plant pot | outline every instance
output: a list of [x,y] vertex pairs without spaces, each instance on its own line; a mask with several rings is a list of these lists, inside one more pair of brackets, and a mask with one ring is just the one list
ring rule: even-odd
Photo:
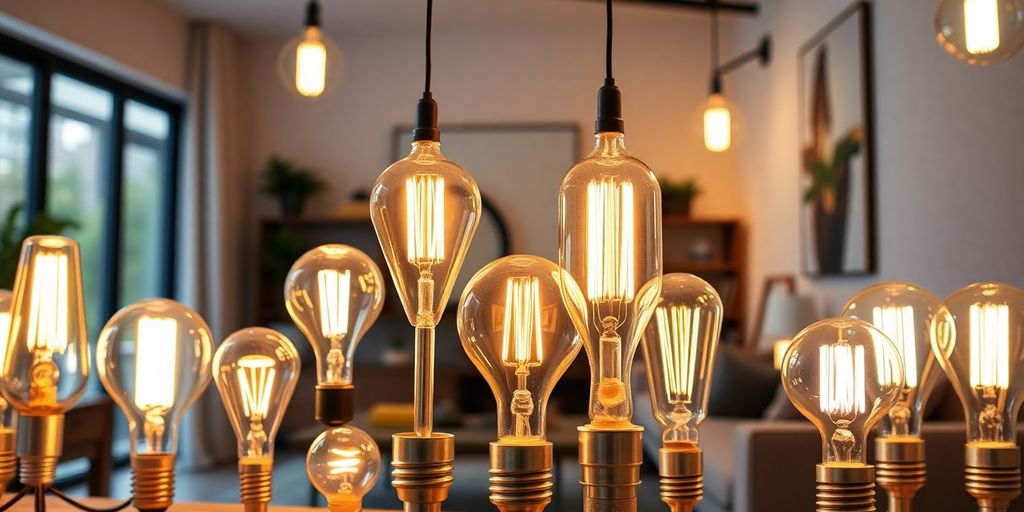
[[285,195],[279,197],[279,202],[282,216],[287,218],[300,217],[305,205],[305,197],[297,195]]
[[691,213],[692,202],[692,198],[686,197],[684,198],[668,198],[663,201],[663,215],[670,216],[689,217]]

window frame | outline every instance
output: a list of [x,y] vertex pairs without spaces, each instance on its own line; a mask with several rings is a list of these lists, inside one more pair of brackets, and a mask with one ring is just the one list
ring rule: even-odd
[[30,220],[46,210],[51,115],[55,113],[72,118],[79,116],[51,103],[52,82],[55,75],[59,74],[105,90],[113,96],[113,106],[102,170],[107,208],[103,230],[104,243],[101,258],[103,262],[100,299],[100,318],[110,318],[119,308],[119,296],[121,288],[122,208],[124,173],[124,152],[128,143],[138,143],[154,148],[156,140],[128,130],[125,125],[125,105],[130,100],[166,113],[169,121],[168,136],[162,156],[163,173],[161,187],[163,191],[162,226],[162,259],[158,264],[161,274],[158,296],[176,297],[177,202],[181,159],[182,130],[185,105],[180,101],[141,85],[135,84],[19,39],[7,33],[0,32],[0,55],[30,66],[33,70],[34,86],[27,105],[31,110],[29,150],[25,207],[26,219]]

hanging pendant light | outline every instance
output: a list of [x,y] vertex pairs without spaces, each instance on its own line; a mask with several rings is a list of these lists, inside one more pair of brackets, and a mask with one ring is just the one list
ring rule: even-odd
[[322,31],[320,6],[318,0],[310,0],[306,7],[305,16],[302,32],[296,37],[288,41],[282,49],[278,57],[278,73],[282,82],[287,89],[301,96],[313,98],[318,97],[336,86],[341,76],[341,57],[339,49]]
[[939,3],[935,16],[936,41],[949,53],[958,59],[970,65],[985,66],[1006,60],[1013,56],[1024,47],[1024,0],[944,0]]

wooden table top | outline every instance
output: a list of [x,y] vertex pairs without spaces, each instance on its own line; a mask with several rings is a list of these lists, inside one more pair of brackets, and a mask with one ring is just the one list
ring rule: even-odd
[[[174,503],[168,512],[239,512],[243,510],[241,504],[189,503]],[[47,512],[80,512],[54,496],[47,496]],[[270,512],[323,512],[325,508],[315,508],[271,505]],[[112,507],[118,505],[122,501],[104,498],[87,498],[82,501],[91,507]],[[31,496],[27,496],[8,511],[13,512],[33,512],[33,500]],[[382,510],[364,509],[364,512],[388,512]],[[130,506],[127,511],[135,511]]]

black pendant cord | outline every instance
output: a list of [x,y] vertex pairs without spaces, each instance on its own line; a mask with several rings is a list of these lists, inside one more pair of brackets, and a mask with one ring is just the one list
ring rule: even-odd
[[437,127],[437,102],[432,98],[431,83],[432,65],[431,61],[432,15],[433,0],[427,0],[425,31],[425,74],[423,95],[417,104],[416,125],[413,131],[413,141],[440,141],[440,132]]
[[722,90],[721,77],[719,70],[720,53],[719,50],[719,20],[718,15],[717,0],[709,0],[710,12],[710,57],[711,75],[710,94],[720,94]]
[[598,95],[597,118],[595,125],[595,133],[610,132],[624,132],[624,124],[621,111],[621,94],[615,83],[612,72],[613,52],[613,17],[612,0],[606,0],[606,34],[605,57],[606,75],[603,86],[599,90]]
[[49,493],[63,501],[78,510],[85,512],[117,512],[127,508],[132,504],[132,498],[109,508],[94,508],[79,502],[56,488],[49,485],[38,485],[36,486],[25,486],[7,502],[0,506],[0,512],[4,512],[10,509],[19,501],[30,493],[33,494],[34,512],[46,512],[46,506],[45,495]]

